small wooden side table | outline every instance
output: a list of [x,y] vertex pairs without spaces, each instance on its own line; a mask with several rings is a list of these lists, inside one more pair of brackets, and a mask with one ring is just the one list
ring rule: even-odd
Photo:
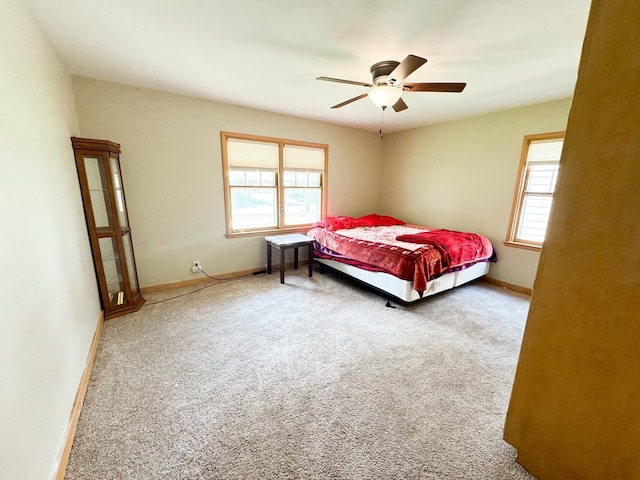
[[303,247],[308,247],[308,253],[309,262],[308,271],[308,276],[312,278],[313,264],[313,245],[314,239],[302,234],[286,234],[288,235],[269,236],[265,237],[267,245],[267,273],[272,274],[272,246],[280,250],[280,283],[284,285],[285,257],[285,253],[287,249],[294,248],[294,269],[298,269],[298,248]]

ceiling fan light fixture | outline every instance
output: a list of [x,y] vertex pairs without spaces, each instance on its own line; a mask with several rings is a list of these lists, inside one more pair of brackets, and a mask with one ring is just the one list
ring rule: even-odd
[[370,88],[368,95],[374,105],[381,108],[392,106],[399,100],[402,95],[403,90],[402,87],[396,86],[383,85],[379,86],[375,86]]

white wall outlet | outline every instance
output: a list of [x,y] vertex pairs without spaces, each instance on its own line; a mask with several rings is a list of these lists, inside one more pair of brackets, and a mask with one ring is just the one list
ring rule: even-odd
[[202,267],[199,261],[195,260],[197,261],[194,261],[191,270],[194,273],[200,273],[202,269]]

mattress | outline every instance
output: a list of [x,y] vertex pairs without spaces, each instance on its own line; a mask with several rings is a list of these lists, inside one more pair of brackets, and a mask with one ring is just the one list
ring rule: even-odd
[[489,269],[489,262],[496,262],[495,250],[489,239],[475,233],[432,228],[424,226],[410,225],[399,219],[383,215],[371,214],[357,218],[344,216],[328,217],[314,224],[307,234],[314,239],[315,259],[319,262],[352,277],[404,302],[412,302],[433,294],[456,287],[486,274]]
[[402,302],[409,303],[417,301],[424,297],[433,295],[453,288],[462,285],[485,275],[489,272],[490,262],[480,262],[458,271],[445,274],[437,278],[428,281],[427,288],[421,297],[413,287],[413,283],[399,278],[387,273],[370,271],[337,261],[323,258],[315,258],[314,260],[370,286]]

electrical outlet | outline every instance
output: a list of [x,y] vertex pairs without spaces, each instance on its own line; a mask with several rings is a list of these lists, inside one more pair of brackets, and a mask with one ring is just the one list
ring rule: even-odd
[[197,261],[194,261],[191,270],[194,273],[199,273],[202,269],[202,267],[199,261],[195,260]]

